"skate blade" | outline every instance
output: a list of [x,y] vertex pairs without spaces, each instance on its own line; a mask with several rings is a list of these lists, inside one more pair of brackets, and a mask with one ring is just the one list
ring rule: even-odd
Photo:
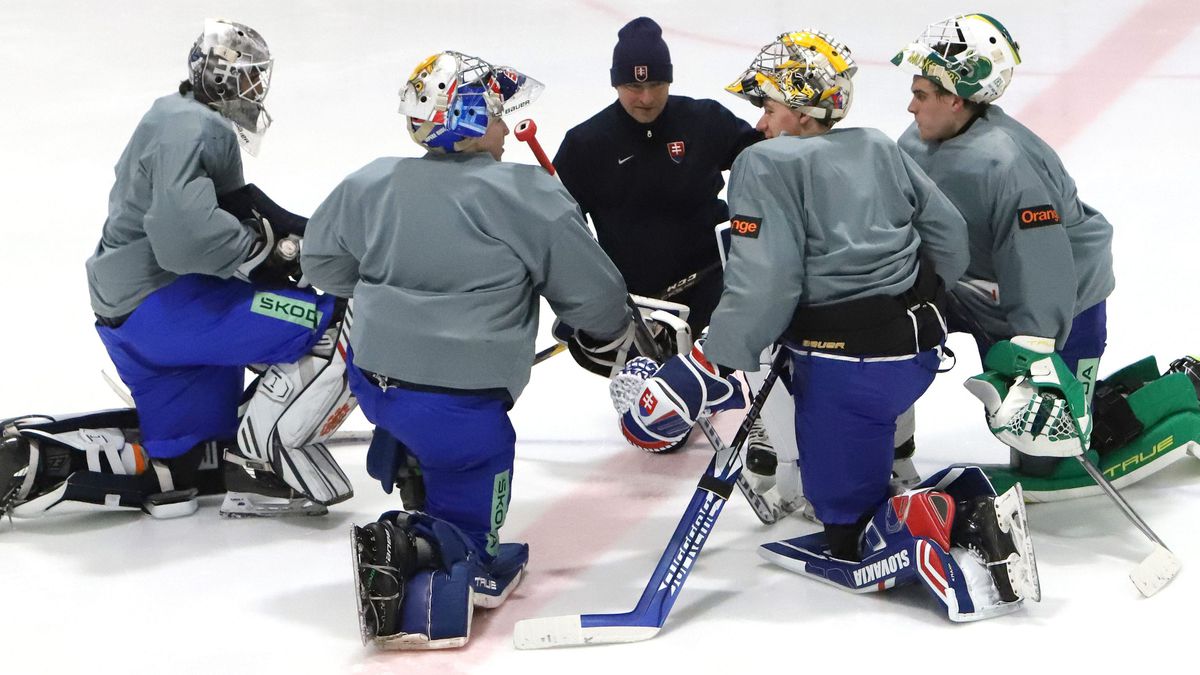
[[1010,534],[1018,551],[1010,555],[1007,561],[1007,570],[1010,583],[1014,591],[1019,597],[1039,603],[1041,596],[1040,585],[1032,539],[1029,533],[1023,493],[1019,482],[1003,494],[996,497],[994,506],[1001,531]]
[[252,517],[313,516],[325,515],[329,512],[326,507],[303,497],[293,498],[294,499],[269,497],[247,493],[227,493],[218,513],[223,518],[234,519]]
[[373,632],[367,627],[367,612],[370,604],[366,597],[365,590],[361,578],[362,559],[364,550],[360,542],[360,533],[363,529],[351,524],[351,538],[354,585],[356,600],[358,604],[358,617],[361,639],[364,646],[370,643],[374,636]]

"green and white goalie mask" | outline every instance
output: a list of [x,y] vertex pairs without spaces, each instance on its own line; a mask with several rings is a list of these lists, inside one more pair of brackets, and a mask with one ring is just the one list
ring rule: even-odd
[[1001,23],[986,14],[964,14],[931,24],[916,40],[905,47],[891,59],[892,63],[904,70],[927,78],[939,84],[948,91],[973,102],[986,103],[996,100],[1002,95],[1011,81],[1013,68],[1020,63],[1019,47]]
[[1054,353],[1054,343],[1051,339],[1017,335],[1011,340],[1001,341],[990,349],[985,359],[983,373],[968,379],[963,385],[983,402],[990,431],[1001,441],[1020,452],[1030,455],[1048,457],[1069,457],[1081,454],[1088,449],[1092,430],[1092,419],[1085,391],[1058,354]]

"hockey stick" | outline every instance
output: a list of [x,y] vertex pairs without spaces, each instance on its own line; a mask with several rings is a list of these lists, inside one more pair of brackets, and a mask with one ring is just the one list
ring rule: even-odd
[[[764,496],[755,492],[749,482],[739,473],[735,479],[738,487],[760,521],[765,524],[773,524],[793,510],[781,500],[768,501]],[[633,313],[639,351],[660,363],[664,361],[663,355],[645,323],[640,311],[630,296],[626,294],[626,303]],[[542,148],[536,136],[537,127],[533,120],[526,119],[518,123],[515,128],[514,135],[519,141],[527,144],[543,168],[551,175],[556,175],[555,169]],[[721,452],[723,444],[707,418],[700,417],[697,423],[716,452]],[[687,277],[672,285],[677,293],[695,284],[697,280],[720,265],[718,263]]]
[[715,271],[721,269],[721,263],[718,261],[679,280],[669,285],[658,294],[652,297],[662,300],[668,300],[695,286],[700,280],[706,277]]
[[514,629],[514,646],[519,649],[538,649],[551,647],[634,642],[653,638],[663,625],[742,470],[740,450],[771,389],[788,358],[788,350],[780,349],[762,386],[751,403],[750,408],[731,445],[721,444],[700,480],[693,496],[634,609],[628,612],[616,614],[587,614],[519,620]]
[[[696,285],[699,281],[721,267],[719,262],[682,278],[667,287],[652,298],[662,300],[668,300]],[[564,343],[557,343],[552,346],[538,351],[533,362],[536,365],[568,349]]]
[[1081,453],[1075,456],[1085,470],[1132,523],[1154,544],[1155,548],[1129,575],[1131,580],[1144,597],[1150,597],[1159,591],[1172,581],[1181,570],[1181,563],[1124,498],[1092,463]]

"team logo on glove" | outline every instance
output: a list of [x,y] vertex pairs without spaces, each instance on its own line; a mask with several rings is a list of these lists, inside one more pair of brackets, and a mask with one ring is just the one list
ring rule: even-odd
[[647,416],[652,414],[657,406],[657,399],[649,389],[646,389],[640,398],[639,403],[640,410],[642,415]]

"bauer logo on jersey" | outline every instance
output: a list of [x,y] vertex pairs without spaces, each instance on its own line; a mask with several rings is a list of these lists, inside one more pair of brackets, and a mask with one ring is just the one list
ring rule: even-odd
[[761,229],[762,219],[739,215],[734,215],[730,220],[730,229],[733,236],[737,236],[751,238],[758,238]]
[[636,81],[641,82],[645,82],[648,77],[648,66],[644,65],[638,65],[633,67],[633,74]]
[[1028,229],[1061,224],[1061,219],[1056,209],[1051,205],[1042,205],[1020,209],[1018,213],[1019,225],[1020,229]]
[[675,141],[667,143],[667,149],[670,157],[676,164],[680,163],[685,155],[686,151],[685,143],[682,141]]

